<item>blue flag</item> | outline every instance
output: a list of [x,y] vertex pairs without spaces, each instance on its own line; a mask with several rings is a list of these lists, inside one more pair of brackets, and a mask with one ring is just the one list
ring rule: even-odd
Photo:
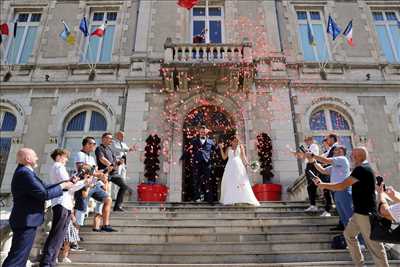
[[86,17],[83,17],[80,22],[79,28],[85,37],[89,36],[88,24],[87,21]]
[[328,19],[327,28],[327,33],[332,35],[334,41],[338,36],[339,36],[341,32],[341,28],[337,25],[330,15],[329,15]]

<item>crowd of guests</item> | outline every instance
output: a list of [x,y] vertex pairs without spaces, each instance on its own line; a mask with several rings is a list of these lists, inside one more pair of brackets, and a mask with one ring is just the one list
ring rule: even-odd
[[[55,266],[57,262],[71,263],[68,257],[70,249],[81,250],[77,242],[82,240],[79,235],[79,228],[84,225],[85,218],[88,213],[89,199],[95,200],[94,217],[92,230],[96,232],[117,232],[110,224],[110,214],[112,207],[112,199],[110,195],[110,188],[111,182],[119,187],[118,193],[113,208],[114,212],[124,212],[123,206],[124,196],[127,190],[131,190],[126,183],[126,161],[127,153],[136,150],[124,143],[124,133],[121,131],[116,133],[114,139],[112,134],[107,132],[102,135],[101,144],[97,145],[94,137],[89,136],[82,139],[82,149],[73,156],[75,171],[71,178],[66,168],[66,164],[70,158],[70,152],[65,149],[57,148],[50,155],[54,162],[49,170],[49,180],[51,184],[44,183],[36,174],[34,170],[37,165],[38,158],[35,152],[29,148],[22,148],[17,153],[18,166],[13,177],[11,187],[14,204],[9,220],[13,235],[11,249],[3,264],[4,267],[21,267],[26,265],[33,244],[37,228],[44,222],[44,206],[46,200],[51,200],[52,218],[51,229],[44,245],[40,262],[40,266],[45,267]],[[91,156],[94,151],[95,157]]]
[[[110,214],[112,207],[114,212],[124,212],[123,203],[126,191],[131,190],[126,183],[126,161],[127,153],[136,150],[124,143],[124,132],[119,132],[114,136],[107,132],[102,135],[101,144],[97,145],[94,137],[85,137],[82,141],[82,149],[73,156],[75,172],[71,177],[67,171],[66,164],[71,156],[69,150],[57,148],[50,155],[54,162],[49,172],[50,185],[45,183],[36,175],[34,170],[37,166],[38,158],[35,152],[29,148],[22,148],[17,153],[18,166],[13,177],[11,187],[14,205],[9,220],[13,235],[11,249],[3,264],[4,267],[22,267],[26,265],[35,237],[37,229],[44,221],[44,201],[51,200],[52,213],[53,217],[51,229],[44,245],[39,266],[55,266],[58,261],[69,263],[68,254],[71,249],[81,249],[77,243],[82,240],[79,235],[79,229],[83,225],[88,212],[89,200],[93,199],[95,203],[92,230],[96,232],[117,232],[110,224]],[[375,175],[368,161],[368,151],[363,147],[357,147],[352,150],[351,157],[352,167],[348,158],[346,147],[339,144],[336,134],[329,134],[323,141],[325,150],[322,154],[311,136],[304,139],[307,146],[293,152],[296,157],[306,160],[305,171],[308,183],[307,188],[310,204],[306,212],[318,212],[316,201],[318,188],[322,191],[325,202],[324,211],[320,216],[331,217],[332,201],[331,194],[336,204],[336,209],[340,219],[338,226],[331,230],[344,230],[344,236],[351,255],[356,266],[364,266],[362,248],[366,247],[372,256],[377,266],[389,266],[385,248],[382,242],[375,241],[370,238],[371,228],[369,214],[376,213],[391,221],[400,223],[400,194],[391,187],[385,188],[384,184],[377,185]],[[111,182],[119,187],[114,206],[110,195]]]
[[[356,266],[364,266],[364,257],[362,252],[366,247],[372,256],[376,266],[389,266],[386,251],[383,243],[375,241],[370,238],[371,231],[370,214],[377,214],[395,223],[400,223],[400,193],[396,192],[392,187],[384,188],[384,184],[377,186],[375,174],[368,161],[368,150],[363,147],[357,147],[352,150],[351,157],[352,167],[348,159],[346,147],[339,144],[337,135],[333,133],[326,136],[323,141],[324,153],[319,153],[319,147],[310,136],[305,137],[304,141],[307,147],[293,152],[296,157],[304,159],[306,164],[305,173],[307,181],[307,189],[310,205],[305,211],[314,212],[318,211],[316,204],[317,188],[321,189],[325,203],[324,211],[320,216],[331,216],[332,201],[331,194],[335,203],[339,219],[338,225],[330,230],[343,230],[345,241]],[[390,205],[387,200],[395,204]]]

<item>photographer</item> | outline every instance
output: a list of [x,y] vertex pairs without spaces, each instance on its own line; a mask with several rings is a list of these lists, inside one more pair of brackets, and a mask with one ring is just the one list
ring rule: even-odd
[[344,235],[353,260],[356,266],[364,266],[364,257],[361,252],[357,237],[360,231],[368,249],[371,254],[376,265],[380,267],[382,266],[387,267],[389,266],[385,249],[383,243],[374,241],[370,239],[371,227],[368,214],[376,211],[375,177],[374,173],[367,160],[368,154],[366,148],[362,147],[353,148],[352,155],[352,160],[355,167],[350,176],[341,182],[337,183],[323,183],[318,177],[314,179],[315,184],[320,188],[335,191],[342,191],[351,186],[352,188],[353,214],[345,228]]
[[128,187],[125,182],[123,178],[118,173],[118,166],[124,163],[120,160],[117,160],[116,157],[111,148],[113,138],[111,133],[106,132],[102,136],[102,143],[96,148],[95,152],[98,166],[100,170],[107,170],[109,176],[109,180],[113,183],[120,187],[119,189],[113,211],[125,212],[122,206],[124,195]]
[[[81,226],[84,224],[85,213],[87,212],[88,201],[92,196],[97,201],[104,205],[97,205],[94,218],[93,227],[93,231],[98,232],[102,231],[109,232],[117,231],[111,227],[109,223],[109,219],[112,202],[111,198],[104,188],[107,186],[108,181],[107,176],[102,171],[98,171],[96,167],[93,176],[98,178],[95,184],[87,190],[81,190],[79,194],[76,195],[76,200],[75,204],[77,224]],[[92,137],[85,137],[82,142],[82,148],[80,152],[78,152],[75,160],[76,168],[79,171],[85,163],[90,166],[96,166],[96,162],[94,158],[90,154],[96,149],[96,140]],[[100,223],[101,217],[103,220],[103,225],[100,229]]]
[[[54,161],[54,163],[50,170],[49,177],[52,182],[57,183],[70,180],[74,182],[74,184],[68,191],[64,191],[62,196],[52,199],[51,204],[53,213],[53,217],[51,229],[44,246],[42,260],[41,258],[40,266],[55,266],[58,253],[63,243],[65,234],[70,220],[71,213],[73,206],[73,198],[74,192],[79,190],[85,186],[90,184],[90,178],[77,181],[74,179],[70,179],[67,171],[65,165],[69,158],[70,154],[68,150],[58,148],[51,153],[51,157]],[[77,178],[76,176],[71,178]]]
[[[379,201],[378,207],[378,211],[381,216],[387,219],[397,223],[400,223],[400,193],[394,190],[393,187],[387,187],[385,191],[385,186],[383,183],[379,186],[377,186],[378,197]],[[387,198],[391,201],[395,203],[391,205],[388,204],[387,199]]]
[[[306,164],[305,173],[307,180],[307,189],[310,205],[305,211],[308,212],[317,212],[318,210],[317,206],[316,205],[316,196],[317,188],[313,182],[312,179],[311,175],[309,174],[309,170],[310,170],[315,173],[317,173],[314,165],[306,158],[305,161]],[[319,154],[319,148],[317,144],[315,142],[312,136],[306,136],[304,139],[305,144],[307,145],[306,150],[309,151],[314,154],[317,155]]]
[[[317,169],[319,173],[330,176],[331,183],[339,183],[346,179],[350,174],[350,164],[347,158],[345,157],[346,153],[346,147],[337,145],[334,149],[333,153],[333,157],[329,158],[322,156],[315,155],[314,153],[306,153],[306,157],[313,166]],[[339,214],[341,223],[346,226],[349,220],[353,213],[352,208],[352,201],[351,188],[349,187],[342,191],[337,191],[333,193],[334,198],[336,203],[336,207]],[[317,162],[321,162],[323,164],[328,164],[330,165],[324,168]]]
[[136,151],[135,150],[134,146],[130,147],[124,142],[124,137],[125,135],[123,131],[119,131],[115,134],[115,138],[112,142],[111,148],[117,160],[121,159],[122,163],[119,166],[118,170],[118,174],[124,179],[126,179],[126,175],[127,169],[126,167],[127,157],[128,152]]

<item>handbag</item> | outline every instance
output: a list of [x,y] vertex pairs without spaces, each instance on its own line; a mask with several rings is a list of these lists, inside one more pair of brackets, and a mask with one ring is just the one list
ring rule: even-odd
[[393,243],[400,244],[400,226],[396,226],[398,227],[394,229],[392,227],[392,223],[389,219],[384,218],[376,213],[370,213],[369,216],[371,227],[370,239],[375,241],[389,243]]
[[331,242],[331,248],[334,249],[346,249],[347,246],[346,241],[343,235],[343,234],[335,236],[334,236]]

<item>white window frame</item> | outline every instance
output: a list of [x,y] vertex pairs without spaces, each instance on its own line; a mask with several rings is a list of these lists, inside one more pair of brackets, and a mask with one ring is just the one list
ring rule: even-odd
[[[13,35],[14,23],[17,22],[17,26],[19,27],[24,26],[24,31],[21,39],[21,43],[19,45],[19,51],[18,51],[15,63],[10,63],[13,64],[21,64],[20,61],[23,49],[25,45],[26,38],[29,26],[35,26],[39,27],[43,17],[43,13],[40,11],[26,12],[22,11],[15,14],[12,26],[10,30],[10,34],[7,41],[7,46],[5,55],[2,61],[6,64],[11,64],[7,62],[8,56],[9,53],[12,48],[11,44],[13,43]],[[30,21],[33,14],[41,14],[41,18],[40,21],[36,22],[32,22]],[[19,23],[18,18],[20,14],[28,14],[28,18],[26,22],[20,22]],[[34,53],[34,48],[33,46],[32,53]],[[36,43],[36,40],[32,41]],[[24,64],[28,64],[26,63],[21,63]],[[35,40],[37,37],[36,35]]]
[[[316,9],[311,9],[297,8],[299,9],[295,9],[296,14],[296,18],[298,25],[307,25],[308,22],[311,27],[311,31],[315,39],[316,36],[313,28],[313,24],[322,24],[322,26],[324,30],[324,41],[326,46],[327,54],[327,59],[325,59],[329,61],[332,59],[330,46],[328,40],[327,35],[325,29],[326,29],[324,13],[323,11]],[[320,23],[318,23],[319,21],[312,20],[310,13],[312,12],[318,12],[320,15]],[[314,56],[315,57],[317,62],[321,61],[321,60],[318,54],[317,45],[313,46],[312,45]],[[297,12],[306,12],[306,20],[299,20],[297,16]],[[297,32],[299,36],[298,40],[300,41],[300,45],[302,49],[301,51],[304,59],[304,49],[301,44],[301,38],[299,30],[297,30]]]
[[[400,20],[400,12],[395,10],[387,10],[378,9],[370,11],[373,12],[371,13],[374,25],[375,26],[377,25],[384,26],[389,39],[391,49],[396,61],[400,63],[400,51],[397,51],[395,43],[393,39],[392,34],[389,28],[389,26],[397,26],[397,21],[391,21],[387,20],[386,12],[394,12],[397,19],[398,20]],[[382,13],[384,20],[382,21],[375,21],[373,13],[379,12]],[[375,27],[375,30],[379,44],[380,44],[381,40],[379,39],[378,34]],[[381,53],[384,54],[384,53],[383,49],[379,48]]]
[[[221,23],[221,43],[225,43],[224,24],[224,6],[220,5],[214,5],[210,6],[203,5],[199,6],[196,6],[191,9],[190,17],[191,15],[190,34],[190,38],[189,43],[193,43],[193,31],[194,21],[203,21],[205,22],[205,26],[207,30],[207,34],[205,36],[206,38],[205,43],[210,43],[210,32],[209,25],[210,21],[214,21],[219,20]],[[221,10],[221,15],[219,16],[210,16],[209,13],[209,9],[211,8],[220,8]],[[194,8],[204,8],[205,10],[205,16],[194,16],[193,13]]]
[[[104,23],[105,25],[105,31],[109,25],[115,26],[114,35],[112,39],[111,58],[111,63],[112,61],[112,57],[115,41],[115,36],[117,27],[117,23],[119,13],[118,10],[110,10],[106,11],[102,10],[93,10],[90,15],[90,19],[88,27],[89,32],[89,36],[86,38],[85,45],[84,60],[83,64],[90,60],[88,57],[88,51],[90,42],[90,38],[98,38],[100,37],[91,37],[91,30],[92,26],[100,26]],[[99,43],[98,49],[97,51],[95,63],[99,62],[101,54],[101,52],[103,48],[104,36],[100,38]],[[107,20],[107,14],[110,13],[117,13],[117,17],[115,21],[108,21]],[[94,21],[94,14],[96,13],[103,13],[103,20],[101,21]],[[90,63],[94,63],[95,62],[88,62]],[[106,25],[105,23],[107,21]]]
[[[333,131],[338,137],[343,136],[350,136],[352,146],[354,147],[354,139],[351,121],[344,113],[334,108],[330,107],[321,107],[316,109],[311,113],[309,118],[308,119],[308,123],[310,131],[312,136],[325,136]],[[310,122],[312,115],[320,111],[324,111],[324,113],[327,129],[325,130],[312,130],[311,127]],[[332,120],[330,115],[330,111],[333,111],[339,113],[346,121],[349,126],[349,130],[337,130],[333,129],[332,124]]]

